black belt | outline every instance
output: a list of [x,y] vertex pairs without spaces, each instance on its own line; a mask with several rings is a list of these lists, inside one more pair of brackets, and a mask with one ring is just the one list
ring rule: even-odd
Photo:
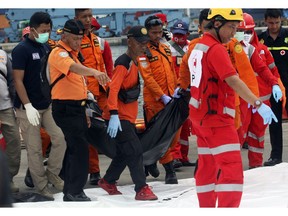
[[87,102],[86,99],[84,100],[54,100],[51,102],[56,103],[63,104],[72,105],[81,106],[85,106]]

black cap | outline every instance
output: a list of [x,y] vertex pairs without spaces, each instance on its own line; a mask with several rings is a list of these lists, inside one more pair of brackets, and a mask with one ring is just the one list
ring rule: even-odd
[[73,34],[78,35],[83,35],[84,33],[85,28],[84,27],[81,21],[73,19],[71,19],[67,21],[66,22],[64,26],[63,31]]
[[128,32],[127,36],[128,38],[132,37],[136,40],[141,43],[144,42],[148,42],[149,40],[147,29],[143,26],[135,26],[131,28]]

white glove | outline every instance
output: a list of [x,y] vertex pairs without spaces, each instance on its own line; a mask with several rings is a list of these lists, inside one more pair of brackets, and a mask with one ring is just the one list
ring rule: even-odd
[[179,98],[182,96],[179,94],[178,93],[180,89],[180,87],[178,87],[174,90],[173,97],[174,98]]
[[277,124],[278,121],[275,115],[271,109],[270,107],[263,103],[262,103],[260,107],[256,110],[263,119],[263,121],[264,125],[269,124],[271,124],[273,119]]
[[279,86],[280,85],[273,85],[272,89],[272,93],[274,98],[277,103],[278,103],[278,102],[282,97],[282,92]]
[[165,94],[164,93],[161,97],[161,99],[165,106],[167,104],[171,101],[172,98],[168,96]]
[[88,92],[87,97],[88,100],[95,102],[96,101],[94,95],[90,92]]
[[24,106],[26,110],[26,114],[29,121],[33,126],[35,126],[39,125],[40,114],[39,114],[38,110],[37,110],[33,107],[31,103],[28,103],[24,105]]

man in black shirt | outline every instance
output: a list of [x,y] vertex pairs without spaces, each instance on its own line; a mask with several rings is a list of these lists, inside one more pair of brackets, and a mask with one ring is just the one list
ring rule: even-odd
[[[273,56],[280,75],[281,80],[283,84],[286,89],[286,94],[287,96],[288,84],[288,29],[282,28],[281,23],[281,19],[282,15],[281,10],[277,9],[267,9],[265,13],[265,21],[267,26],[267,30],[258,35],[259,41],[264,44],[268,47]],[[269,126],[270,140],[272,148],[269,160],[263,164],[266,166],[273,166],[282,162],[283,143],[282,126],[282,107],[285,107],[287,113],[288,109],[288,105],[282,104],[283,101],[276,102],[272,96],[270,99],[271,107],[277,118],[279,123],[273,122]]]

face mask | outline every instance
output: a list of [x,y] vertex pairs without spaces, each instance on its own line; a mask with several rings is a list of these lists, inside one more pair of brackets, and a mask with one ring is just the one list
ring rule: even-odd
[[244,40],[244,32],[236,32],[236,35],[235,33],[234,38],[236,38],[239,42],[243,40]]
[[35,37],[36,42],[41,43],[42,44],[47,42],[49,38],[49,33],[47,32],[48,33],[43,33],[39,34],[38,32],[38,38]]
[[186,45],[187,41],[187,35],[178,34],[174,34],[173,36],[175,43],[176,43],[181,46]]
[[253,35],[251,34],[244,34],[244,39],[243,40],[248,43],[250,43],[252,39]]

